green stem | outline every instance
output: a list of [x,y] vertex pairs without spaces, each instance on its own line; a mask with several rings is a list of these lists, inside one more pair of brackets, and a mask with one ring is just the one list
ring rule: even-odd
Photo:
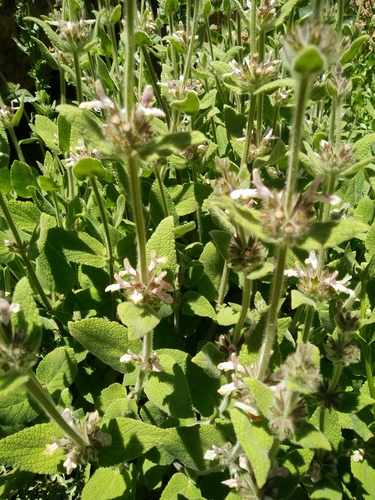
[[25,159],[18,141],[13,127],[11,125],[8,129],[9,133],[16,151],[18,158],[20,162],[26,163]]
[[340,36],[341,35],[344,17],[344,1],[342,0],[337,0],[337,32]]
[[[372,361],[371,348],[366,342],[361,342],[362,352],[364,360],[366,375],[368,383],[370,395],[375,400],[375,385],[373,373],[372,368]],[[375,417],[375,403],[372,403],[372,409]]]
[[58,202],[56,192],[53,191],[52,194],[53,204],[55,209],[56,217],[57,227],[61,227],[61,223],[60,216],[58,208]]
[[199,20],[200,12],[200,0],[194,0],[194,4],[193,21],[192,26],[191,33],[188,32],[188,36],[190,36],[190,42],[185,62],[185,65],[182,82],[182,87],[183,89],[186,85],[191,72],[191,65],[192,59],[195,49],[195,37],[197,32]]
[[85,448],[90,444],[71,426],[63,417],[60,411],[52,399],[50,395],[43,387],[40,383],[31,369],[28,369],[26,372],[29,378],[25,384],[26,388],[44,411],[62,430],[65,434],[72,438],[80,447]]
[[257,51],[256,45],[257,25],[256,21],[257,19],[257,0],[251,0],[251,10],[250,31],[250,55],[253,56]]
[[343,366],[341,365],[336,365],[335,364],[332,378],[330,380],[328,388],[328,394],[331,394],[336,388],[338,384],[343,370]]
[[254,124],[254,120],[256,105],[256,97],[251,93],[250,100],[250,107],[249,111],[247,124],[245,142],[241,162],[241,167],[246,167],[248,162],[248,155],[251,142],[251,137]]
[[238,322],[236,324],[233,335],[233,345],[237,347],[239,345],[241,338],[241,332],[244,325],[249,310],[250,304],[251,295],[252,287],[252,283],[251,279],[247,278],[244,272],[244,281],[242,297],[241,312]]
[[46,295],[37,277],[33,267],[26,253],[24,248],[23,243],[19,234],[16,226],[13,221],[12,217],[8,209],[7,203],[5,201],[0,190],[0,205],[1,209],[10,228],[14,237],[18,250],[19,254],[23,260],[29,274],[47,310],[53,310],[49,300]]
[[60,102],[61,104],[65,104],[66,102],[66,90],[65,75],[65,71],[63,68],[59,68],[60,88]]
[[277,326],[277,321],[279,309],[279,303],[283,289],[284,276],[284,272],[289,243],[285,242],[284,245],[280,246],[277,258],[277,264],[273,282],[272,296],[269,308],[263,342],[258,363],[258,373],[257,378],[262,381],[267,374],[269,367],[269,363],[274,343]]
[[160,171],[158,165],[155,165],[153,169],[154,171],[155,176],[158,183],[163,209],[163,211],[164,217],[168,217],[169,213],[164,190],[165,188],[161,178]]
[[304,327],[303,336],[303,342],[306,343],[309,341],[310,334],[311,330],[312,321],[314,316],[315,311],[313,306],[307,306],[307,310]]
[[66,166],[67,175],[68,183],[68,192],[69,200],[71,201],[73,200],[75,195],[74,190],[74,182],[72,168],[71,166]]
[[78,51],[74,51],[72,55],[73,55],[74,67],[76,78],[76,91],[78,103],[80,103],[83,101],[82,84],[81,76],[80,59],[80,55]]
[[301,75],[296,91],[296,105],[291,126],[291,130],[290,153],[287,177],[286,198],[286,206],[287,214],[290,215],[292,210],[293,198],[295,191],[299,168],[299,156],[300,146],[304,125],[305,110],[310,89],[311,80],[310,76]]
[[359,22],[361,17],[362,8],[363,4],[363,0],[360,0],[358,7],[357,15],[356,18],[356,22]]
[[136,6],[134,0],[127,0],[125,3],[125,22],[126,26],[125,35],[125,51],[124,74],[124,86],[126,118],[129,124],[132,120],[134,105],[134,55],[136,51],[134,32],[134,24],[136,16]]
[[315,0],[313,3],[313,8],[312,19],[317,21],[318,22],[320,21],[321,17],[321,11],[325,0]]
[[[199,242],[203,243],[202,242],[203,235],[202,232],[202,211],[201,206],[199,206],[196,211],[196,212],[198,231]],[[192,179],[195,184],[199,183],[198,182],[197,169],[197,165],[194,163],[191,170],[192,174]]]
[[[153,343],[153,331],[149,331],[143,338],[143,347],[141,356],[144,363],[147,363],[150,358],[151,358],[153,351],[152,347]],[[141,369],[138,375],[134,391],[134,399],[138,402],[141,396],[147,372]]]
[[[109,283],[112,284],[114,279],[114,260],[112,243],[110,235],[108,222],[107,213],[104,206],[103,199],[99,191],[97,183],[95,177],[90,177],[90,181],[96,198],[96,202],[99,208],[100,213],[103,226],[107,255],[107,260],[109,268]],[[116,315],[116,301],[115,294],[111,293],[112,311],[111,319],[115,319]]]

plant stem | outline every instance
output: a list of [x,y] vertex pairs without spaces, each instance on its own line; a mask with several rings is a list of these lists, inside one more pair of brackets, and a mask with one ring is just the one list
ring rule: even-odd
[[63,432],[74,440],[81,448],[86,448],[89,444],[74,428],[70,426],[68,422],[63,417],[60,411],[52,399],[50,395],[43,387],[40,383],[31,369],[27,369],[26,373],[29,377],[25,385],[30,393],[49,417],[61,428]]
[[[90,181],[95,195],[97,204],[99,208],[100,213],[103,226],[105,241],[107,253],[107,258],[109,269],[109,283],[112,284],[114,279],[114,260],[112,244],[111,237],[110,237],[108,221],[107,214],[103,203],[103,199],[99,191],[95,177],[90,177]],[[111,293],[112,313],[110,318],[115,319],[116,315],[116,301],[115,294]]]
[[251,10],[250,31],[250,55],[253,56],[257,51],[256,45],[257,23],[256,24],[257,16],[257,0],[251,0]]
[[130,123],[132,118],[134,106],[134,55],[136,51],[134,32],[134,24],[136,16],[136,6],[134,0],[128,0],[125,2],[125,23],[126,27],[125,32],[125,50],[124,73],[124,87],[126,118],[128,123]]
[[81,74],[80,61],[79,52],[75,50],[72,55],[73,55],[74,67],[76,79],[76,90],[77,98],[79,105],[83,100],[82,85]]
[[266,325],[263,342],[258,363],[258,371],[257,378],[260,380],[264,379],[269,369],[269,363],[274,342],[277,326],[277,322],[279,307],[279,303],[283,289],[284,275],[284,271],[288,249],[288,244],[286,241],[284,245],[280,246],[277,258],[277,264],[274,276],[271,302],[269,307]]
[[[152,351],[153,337],[153,330],[146,334],[143,338],[143,347],[141,356],[144,363],[147,363],[150,358],[151,358],[153,350]],[[145,378],[147,372],[146,372],[141,369],[138,375],[134,390],[135,400],[138,402],[141,396],[144,384]]]
[[200,12],[200,0],[194,0],[194,5],[193,20],[191,32],[187,34],[190,36],[190,42],[185,62],[185,65],[182,82],[182,87],[183,89],[186,85],[191,72],[191,64],[193,55],[195,48],[195,38],[198,27]]
[[310,334],[312,322],[314,315],[315,311],[313,306],[307,306],[306,318],[305,319],[303,335],[303,342],[306,343],[309,341]]
[[60,102],[61,104],[65,104],[66,102],[66,89],[65,76],[65,72],[63,68],[59,68],[60,89]]
[[12,217],[8,209],[7,203],[5,201],[0,190],[0,207],[11,230],[15,240],[17,246],[18,252],[24,262],[28,272],[47,310],[53,310],[49,300],[46,295],[37,277],[33,267],[25,251],[23,243],[19,234],[16,226],[13,221]]
[[20,162],[26,163],[25,159],[18,141],[13,127],[11,125],[8,129],[9,133],[16,151],[18,158]]
[[310,76],[301,75],[296,90],[296,105],[291,126],[291,132],[290,151],[288,171],[287,176],[286,199],[286,209],[289,216],[292,209],[293,200],[299,168],[299,156],[300,146],[304,124],[305,110],[310,89],[311,80]]
[[244,281],[242,299],[241,309],[241,313],[239,319],[236,324],[233,335],[233,346],[238,347],[241,337],[241,331],[244,325],[248,312],[250,305],[251,294],[252,288],[252,281],[244,274]]
[[339,35],[341,35],[343,23],[344,15],[344,1],[342,0],[337,0],[337,31]]
[[247,166],[248,160],[248,155],[251,142],[251,137],[254,124],[254,120],[256,104],[256,97],[251,93],[250,100],[250,105],[247,124],[246,132],[245,141],[241,162],[241,168]]

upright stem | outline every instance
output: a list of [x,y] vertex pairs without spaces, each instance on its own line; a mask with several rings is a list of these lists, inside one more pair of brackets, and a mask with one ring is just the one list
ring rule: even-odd
[[198,27],[200,11],[199,6],[200,8],[200,0],[194,0],[193,24],[192,25],[191,33],[188,32],[188,36],[190,36],[190,42],[187,55],[185,62],[185,66],[183,76],[182,84],[182,88],[184,88],[190,75],[192,58],[195,48],[195,38]]
[[264,337],[259,359],[258,362],[258,373],[257,378],[260,380],[264,379],[269,369],[269,363],[274,342],[277,326],[277,322],[279,307],[279,303],[283,289],[284,276],[284,272],[288,248],[287,241],[279,248],[279,252],[277,258],[277,265],[274,277],[272,295],[268,313]]
[[[153,331],[149,331],[143,338],[143,347],[141,356],[144,363],[145,363],[151,358],[152,354],[153,335]],[[139,401],[142,393],[143,388],[146,375],[147,372],[140,370],[135,386],[134,392],[136,401]]]
[[313,307],[311,306],[307,306],[307,310],[304,327],[303,336],[303,342],[306,343],[309,341],[310,334],[312,322],[314,315],[315,311]]
[[76,90],[78,103],[81,103],[83,100],[82,86],[81,73],[79,52],[76,49],[73,53],[73,57],[75,73],[76,77]]
[[[99,208],[100,213],[104,231],[105,242],[106,246],[108,263],[109,269],[109,283],[113,284],[114,268],[113,266],[114,262],[112,243],[109,231],[107,213],[105,209],[101,195],[99,191],[95,177],[90,177],[90,181],[95,195],[97,204]],[[116,313],[116,303],[115,294],[111,293],[112,307],[112,319],[115,319]]]
[[28,369],[26,373],[29,377],[25,385],[29,392],[49,417],[61,428],[63,432],[74,440],[77,444],[83,448],[86,448],[89,444],[74,428],[70,426],[68,422],[63,417],[60,411],[52,399],[50,395],[42,386],[31,369]]
[[241,331],[244,325],[248,312],[250,304],[252,286],[252,281],[244,275],[244,281],[242,299],[241,312],[240,317],[236,324],[234,331],[233,338],[233,345],[237,347],[240,341],[241,337]]
[[256,44],[256,38],[257,26],[256,22],[257,18],[257,0],[251,0],[251,11],[250,32],[250,53],[252,57],[257,51]]
[[342,0],[337,0],[337,31],[340,36],[341,34],[343,24],[344,16],[344,1]]
[[125,48],[124,77],[124,86],[126,117],[129,124],[131,122],[134,106],[134,56],[136,48],[135,46],[134,29],[134,24],[136,13],[135,0],[126,0],[125,5],[125,16],[126,28],[125,32],[126,38]]
[[254,124],[254,120],[256,104],[256,97],[251,93],[250,100],[250,107],[249,111],[247,124],[245,142],[241,162],[241,167],[247,166],[248,160],[248,155],[251,142],[251,137]]
[[24,156],[18,141],[13,127],[11,125],[8,129],[9,133],[16,151],[18,158],[20,162],[26,163],[25,160]]

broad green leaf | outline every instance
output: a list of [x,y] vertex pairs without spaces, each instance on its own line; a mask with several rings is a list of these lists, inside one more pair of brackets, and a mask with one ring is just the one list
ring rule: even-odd
[[242,115],[229,106],[224,106],[224,119],[226,126],[227,137],[235,153],[241,158],[244,145],[243,141],[238,139],[243,139],[243,130],[246,129],[246,118]]
[[59,147],[58,132],[58,128],[57,124],[45,116],[40,115],[36,115],[35,122],[35,128],[36,132],[43,140],[45,144],[53,153],[57,155],[61,154],[61,151]]
[[221,256],[226,260],[228,259],[229,246],[231,239],[231,235],[228,233],[224,231],[218,230],[212,230],[209,234],[214,242]]
[[215,104],[217,92],[218,92],[217,89],[213,89],[205,93],[200,101],[200,110],[202,110],[210,108],[214,106]]
[[3,154],[0,154],[0,171],[8,166],[9,160],[10,148],[6,132],[2,124],[0,124],[0,152]]
[[220,286],[223,274],[224,265],[226,265],[224,260],[213,242],[209,242],[205,247],[199,259],[204,266],[204,275],[198,283],[198,292],[202,295],[209,301],[213,301],[217,299]]
[[144,31],[140,30],[136,30],[134,36],[136,45],[141,46],[152,46],[152,41],[149,35]]
[[216,318],[216,314],[214,309],[207,299],[202,295],[192,290],[185,293],[182,298],[181,305],[182,310],[183,314],[190,316],[199,315],[197,316],[208,317],[215,320]]
[[34,231],[35,227],[39,220],[41,213],[33,202],[24,201],[11,200],[7,202],[7,206],[14,223],[18,229],[31,233]]
[[188,221],[190,222],[186,222],[181,225],[177,226],[174,230],[174,234],[176,239],[181,237],[185,235],[187,233],[193,231],[196,227],[196,225],[194,221]]
[[156,227],[164,218],[168,216],[173,216],[173,221],[175,226],[178,226],[179,218],[174,204],[170,194],[163,184],[160,184],[156,179],[151,188],[150,195],[150,210],[152,221]]
[[202,263],[198,261],[191,261],[186,265],[184,275],[183,283],[185,287],[190,288],[195,286],[199,282],[202,277],[204,273],[204,267]]
[[68,42],[63,41],[63,39],[56,33],[54,31],[47,23],[38,18],[32,17],[24,17],[24,20],[28,21],[32,21],[42,28],[45,33],[49,39],[60,51],[65,52],[70,52],[70,47]]
[[138,412],[138,408],[136,403],[134,399],[130,399],[126,396],[115,400],[105,408],[105,411],[103,417],[104,420],[110,420],[114,418],[123,417],[128,418],[139,419]]
[[23,383],[27,381],[28,377],[20,372],[14,370],[10,370],[5,372],[0,375],[0,394],[2,398],[13,392],[14,390],[23,385]]
[[46,355],[39,364],[37,368],[36,373],[39,382],[45,386],[52,397],[57,400],[62,390],[70,386],[74,380],[78,370],[73,348],[58,347]]
[[271,413],[270,409],[273,405],[274,399],[272,390],[267,386],[257,379],[245,378],[244,380],[250,388],[253,395],[256,403],[262,413],[266,418],[270,418]]
[[313,450],[303,449],[298,449],[291,451],[284,456],[280,466],[285,467],[289,470],[289,474],[285,477],[278,477],[274,479],[275,485],[277,489],[279,498],[288,499],[289,497],[297,487],[301,480],[307,472],[314,454]]
[[219,447],[225,446],[227,439],[222,435],[217,428],[212,425],[204,425],[198,424],[187,427],[180,427],[169,429],[169,432],[166,436],[162,446],[173,456],[187,467],[194,470],[203,471],[210,469],[213,465],[211,461],[205,460],[204,456],[207,451],[212,449],[212,445]]
[[120,357],[124,355],[130,349],[137,354],[140,351],[142,346],[141,342],[137,340],[130,342],[128,338],[127,329],[118,323],[109,321],[103,318],[91,318],[80,321],[68,323],[69,331],[74,338],[99,359],[121,373],[125,373],[129,368],[129,364],[120,362]]
[[34,473],[27,472],[14,469],[7,473],[2,474],[0,478],[0,498],[7,499],[13,498],[15,494],[19,493],[20,490],[29,483],[31,482],[35,475]]
[[354,212],[354,217],[359,220],[367,224],[371,224],[374,211],[375,205],[374,201],[372,200],[367,196],[365,196],[358,204]]
[[298,246],[301,248],[308,250],[323,248],[329,248],[338,245],[343,242],[351,239],[369,230],[369,226],[363,222],[353,219],[343,219],[339,221],[319,222],[313,223],[310,230],[307,235],[307,236]]
[[357,484],[357,493],[356,491],[357,498],[360,498],[364,500],[372,500],[374,495],[375,475],[375,464],[373,459],[369,456],[365,456],[365,458],[361,461],[354,461],[352,456],[350,463],[351,463],[351,471],[354,477]]
[[182,368],[173,357],[168,354],[163,352],[159,353],[158,358],[163,370],[160,372],[151,372],[145,385],[144,390],[149,400],[169,415],[179,418],[188,418],[194,415],[192,407],[191,397],[187,380]]
[[294,61],[293,70],[298,73],[305,75],[310,75],[318,73],[324,68],[325,64],[325,60],[323,55],[320,51],[318,47],[314,45],[308,45],[297,53],[297,57]]
[[[12,189],[11,176],[10,171],[9,169],[5,167],[1,167],[0,170],[0,188],[3,193],[4,194],[8,194]],[[5,157],[0,155],[0,166],[2,158],[6,158]],[[1,133],[1,128],[0,131]],[[1,139],[1,134],[0,137]],[[1,143],[0,146],[1,148]]]
[[155,426],[146,424],[139,420],[119,417],[104,423],[102,427],[102,432],[106,434],[110,434],[112,438],[112,445],[104,447],[98,456],[98,462],[100,467],[112,467],[134,459],[141,456],[154,446],[163,447],[165,440],[169,433],[169,429],[161,429]]
[[341,485],[337,482],[335,478],[330,475],[325,475],[327,476],[322,477],[319,481],[314,483],[310,480],[302,481],[309,495],[309,498],[313,500],[342,500],[343,497],[342,492]]
[[195,486],[191,479],[184,474],[178,472],[173,475],[166,486],[161,495],[160,500],[180,500],[182,496],[186,500],[199,500],[202,498],[200,490]]
[[311,424],[307,422],[303,422],[296,430],[292,437],[290,439],[291,442],[300,446],[304,448],[331,450],[331,446],[329,442],[322,432],[320,431]]
[[291,291],[291,305],[292,309],[296,309],[297,308],[301,305],[307,305],[313,307],[315,311],[317,309],[317,305],[314,300],[310,298],[306,295],[300,291],[296,289],[295,289]]
[[137,305],[130,301],[124,302],[118,305],[117,312],[122,323],[129,328],[128,334],[131,341],[140,339],[155,328],[160,323],[160,319],[152,307],[147,304],[141,305]]
[[224,326],[228,326],[236,324],[238,321],[240,316],[240,312],[239,311],[235,311],[231,306],[226,306],[218,311],[216,319],[218,324]]
[[375,403],[375,400],[369,395],[364,393],[350,392],[344,392],[341,397],[339,401],[338,407],[338,411],[345,413],[356,413],[365,407],[371,404],[371,405]]
[[357,54],[361,47],[364,42],[369,40],[370,39],[369,35],[365,34],[354,39],[349,48],[346,49],[341,55],[338,62],[343,66],[351,62]]
[[147,242],[146,249],[148,262],[150,262],[151,251],[156,251],[156,258],[167,258],[166,262],[157,266],[156,272],[160,272],[162,270],[166,270],[170,271],[170,277],[174,276],[177,264],[174,231],[174,221],[171,215],[160,222],[155,231]]
[[216,366],[225,360],[225,354],[218,349],[215,344],[211,342],[207,342],[197,354],[192,358],[192,362],[196,364],[205,371],[207,375],[218,380],[221,376],[222,372]]
[[40,186],[44,191],[49,192],[55,192],[59,191],[60,187],[54,180],[49,177],[45,176],[40,176],[38,180],[39,180]]
[[363,160],[368,157],[372,156],[372,147],[375,142],[375,133],[371,133],[373,134],[368,134],[364,136],[360,139],[354,144],[353,145],[353,151],[355,154],[357,161]]
[[98,54],[96,56],[96,60],[99,76],[102,83],[105,89],[107,89],[112,92],[115,90],[115,84],[108,70],[107,66],[101,57],[100,58]]
[[99,397],[96,401],[96,408],[102,416],[106,410],[115,400],[127,397],[127,393],[126,388],[118,383],[115,383],[104,389]]
[[102,467],[97,469],[86,484],[82,491],[81,500],[111,500],[116,499],[126,500],[129,496],[133,495],[132,488],[132,481],[131,476],[128,470],[123,467],[120,471]]
[[269,430],[265,427],[263,422],[251,422],[250,418],[241,410],[234,408],[230,412],[236,435],[242,446],[252,466],[258,487],[262,488],[266,482],[271,465],[268,454],[273,444],[274,439]]
[[167,157],[174,153],[177,154],[183,151],[187,148],[191,146],[203,144],[207,142],[206,138],[200,131],[193,131],[191,132],[183,132],[159,136],[148,141],[146,145],[137,149],[139,156],[142,160],[149,162],[155,161],[161,158]]
[[88,177],[97,177],[99,180],[103,180],[106,176],[107,171],[102,165],[101,161],[95,158],[86,157],[80,159],[73,168],[73,172],[76,177],[80,180],[84,180]]
[[19,311],[12,314],[12,326],[13,332],[27,332],[26,336],[28,343],[29,353],[36,352],[41,340],[42,334],[41,321],[39,315],[39,311],[35,303],[32,289],[26,277],[23,277],[16,285],[13,295],[13,303],[19,304]]
[[58,124],[58,142],[60,150],[64,153],[68,153],[70,150],[70,144],[71,126],[70,124],[62,114],[61,113],[58,117],[57,126]]
[[35,401],[31,397],[24,386],[19,386],[18,388],[14,388],[12,392],[8,392],[8,394],[1,394],[0,403],[0,425],[5,426],[11,426],[30,422],[36,418],[41,412],[41,410]]
[[256,95],[262,93],[270,93],[274,92],[280,88],[283,87],[293,88],[296,84],[295,80],[291,78],[284,78],[282,79],[277,79],[271,82],[265,84],[260,87],[254,91],[254,95]]
[[192,115],[196,114],[199,110],[199,102],[198,95],[193,91],[188,91],[183,99],[179,100],[173,100],[170,105],[174,109],[182,113],[186,113],[188,115]]
[[0,440],[0,463],[23,470],[40,474],[54,474],[64,471],[62,464],[65,459],[62,449],[60,447],[50,455],[45,454],[47,444],[53,444],[53,437],[62,438],[64,434],[59,427],[52,422],[47,424],[38,424]]
[[192,213],[199,208],[212,192],[212,188],[209,186],[197,183],[184,183],[186,184],[173,186],[167,189],[175,205],[177,214],[181,217]]
[[36,179],[34,175],[30,166],[15,159],[11,168],[11,174],[12,186],[15,191],[17,195],[23,198],[32,198],[31,193],[28,189],[29,186],[37,187]]

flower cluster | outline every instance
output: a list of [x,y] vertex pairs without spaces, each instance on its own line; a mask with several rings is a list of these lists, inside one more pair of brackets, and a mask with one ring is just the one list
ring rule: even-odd
[[78,144],[75,149],[75,152],[72,148],[70,151],[70,156],[66,159],[65,163],[66,167],[73,167],[80,159],[89,157],[90,158],[102,159],[102,154],[98,149],[94,148],[90,151],[84,144],[83,139],[79,139]]
[[328,298],[332,298],[338,293],[345,293],[351,296],[355,295],[353,291],[345,286],[352,277],[348,275],[343,280],[337,280],[338,272],[337,270],[332,273],[327,269],[323,269],[320,273],[318,267],[318,261],[315,251],[311,251],[309,257],[305,261],[306,267],[304,271],[300,266],[299,262],[295,261],[296,270],[285,270],[285,276],[300,278],[297,284],[298,289],[313,300],[316,301],[321,301]]
[[259,242],[255,237],[251,236],[244,242],[239,234],[235,234],[230,241],[228,252],[228,266],[232,268],[236,272],[249,272],[263,263],[266,259],[268,252],[261,242]]
[[165,78],[165,82],[159,83],[164,95],[171,101],[178,100],[182,100],[186,97],[189,92],[195,92],[197,95],[202,93],[203,89],[201,83],[197,80],[188,79],[184,85],[184,79],[182,74],[178,80],[171,80],[166,74]]
[[95,23],[96,21],[92,19],[87,21],[85,11],[82,11],[82,15],[78,22],[62,19],[62,12],[55,9],[50,19],[46,20],[49,25],[57,27],[59,36],[62,41],[66,43],[67,50],[66,51],[71,53],[87,49],[87,45],[91,41],[92,31],[89,27]]
[[14,106],[14,102],[11,102],[11,106],[9,107],[6,105],[1,105],[0,108],[0,124],[2,124],[5,130],[13,127],[13,120],[16,113],[19,108],[19,107]]
[[162,367],[158,359],[157,353],[153,352],[152,356],[148,359],[144,360],[141,356],[134,353],[128,348],[127,354],[120,357],[120,362],[128,362],[133,361],[140,366],[140,369],[145,372],[150,371],[159,372],[163,371]]
[[152,136],[152,126],[150,120],[150,116],[165,117],[164,112],[157,108],[150,107],[153,97],[153,91],[150,85],[146,86],[140,103],[133,112],[130,123],[127,119],[126,110],[119,107],[117,103],[112,101],[104,92],[101,82],[97,80],[96,85],[96,89],[99,100],[81,103],[79,108],[90,109],[102,109],[104,116],[104,122],[103,126],[104,132],[115,148],[116,151],[121,152],[129,148],[146,143]]
[[[269,127],[268,127],[262,137],[258,145],[257,146],[254,131],[252,131],[251,140],[247,159],[247,163],[251,163],[257,157],[265,154],[270,148],[270,142],[276,137],[272,135],[273,130]],[[244,136],[246,135],[246,130],[243,130]]]
[[97,411],[89,414],[87,422],[76,424],[74,423],[73,416],[69,409],[65,409],[62,414],[65,420],[88,444],[84,447],[78,445],[71,437],[65,436],[60,439],[53,437],[53,444],[47,444],[43,455],[50,456],[56,450],[61,447],[67,457],[63,465],[68,475],[80,464],[86,463],[91,457],[95,457],[97,451],[102,449],[105,446],[109,446],[113,443],[111,435],[102,433],[100,429],[96,424],[99,419],[99,415]]
[[[339,178],[345,176],[346,172],[349,172],[351,168],[355,163],[356,159],[350,144],[340,144],[338,151],[329,141],[322,140],[320,143],[320,149],[319,153],[315,153],[315,158],[312,159],[317,172],[327,175],[333,175]],[[318,159],[318,164],[315,160]]]
[[[111,291],[124,290],[127,299],[138,305],[145,303],[156,305],[161,301],[167,303],[172,303],[174,298],[166,292],[172,292],[173,288],[171,284],[164,280],[168,271],[163,271],[157,276],[155,271],[158,265],[166,262],[166,258],[156,258],[156,252],[152,250],[150,263],[148,267],[148,276],[147,283],[142,283],[139,272],[133,268],[127,258],[124,261],[125,270],[121,271],[114,276],[117,283],[107,286],[105,291]],[[129,280],[125,281],[122,276],[129,276]]]

